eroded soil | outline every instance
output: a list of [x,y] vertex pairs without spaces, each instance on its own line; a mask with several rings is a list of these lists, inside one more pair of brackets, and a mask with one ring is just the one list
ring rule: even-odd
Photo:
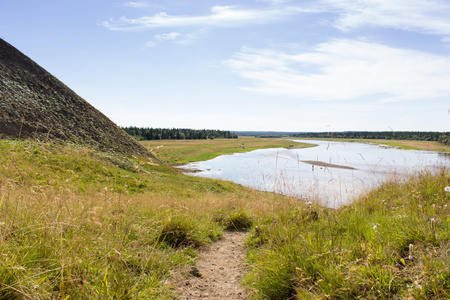
[[188,267],[172,275],[170,284],[175,287],[175,291],[176,299],[184,300],[191,299],[227,299],[229,300],[248,299],[250,293],[241,285],[241,280],[246,271],[244,242],[245,238],[245,232],[224,232],[223,237],[207,249],[201,252],[197,260],[196,266],[192,268]]

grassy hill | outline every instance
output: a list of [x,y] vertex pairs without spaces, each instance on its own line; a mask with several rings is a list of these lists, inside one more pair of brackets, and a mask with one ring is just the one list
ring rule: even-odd
[[110,151],[132,155],[148,155],[145,149],[115,124],[64,84],[18,50],[0,38],[0,136],[14,138],[30,138],[42,141],[53,140],[68,141],[78,144],[87,144],[105,151]]

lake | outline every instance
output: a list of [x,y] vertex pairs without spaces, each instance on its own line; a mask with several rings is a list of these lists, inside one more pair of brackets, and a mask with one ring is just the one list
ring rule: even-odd
[[265,149],[229,155],[223,155],[207,161],[195,162],[184,165],[183,168],[198,171],[190,175],[232,181],[255,189],[283,194],[296,197],[331,207],[338,207],[349,203],[364,192],[390,179],[401,180],[418,171],[426,169],[435,170],[450,166],[450,157],[435,152],[397,149],[369,144],[340,142],[297,140],[301,142],[316,144],[316,147],[296,149]]

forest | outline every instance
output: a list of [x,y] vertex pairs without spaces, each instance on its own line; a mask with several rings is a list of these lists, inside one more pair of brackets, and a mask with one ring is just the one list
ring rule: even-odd
[[138,140],[151,140],[174,139],[209,139],[224,138],[229,139],[234,138],[238,138],[238,135],[230,132],[231,131],[212,130],[202,129],[204,130],[189,129],[171,128],[173,129],[165,128],[142,128],[131,126],[129,127],[122,127],[127,133],[133,137]]
[[340,138],[363,139],[376,139],[399,140],[409,140],[430,141],[434,141],[439,142],[445,145],[450,145],[450,137],[446,133],[440,132],[429,132],[407,131],[400,131],[396,132],[392,131],[381,131],[377,132],[369,131],[348,131],[344,132],[321,132],[317,133],[313,132],[301,133],[295,134],[295,137],[299,137],[318,138]]

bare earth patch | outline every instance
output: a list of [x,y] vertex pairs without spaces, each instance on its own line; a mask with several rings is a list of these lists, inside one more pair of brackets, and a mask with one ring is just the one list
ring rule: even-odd
[[172,275],[171,285],[175,286],[175,293],[180,300],[195,299],[226,299],[230,300],[239,299],[248,299],[249,295],[249,291],[243,288],[241,284],[242,275],[246,272],[244,243],[246,232],[227,232],[225,231],[222,238],[207,249],[201,252],[197,260],[196,267],[188,268]]

